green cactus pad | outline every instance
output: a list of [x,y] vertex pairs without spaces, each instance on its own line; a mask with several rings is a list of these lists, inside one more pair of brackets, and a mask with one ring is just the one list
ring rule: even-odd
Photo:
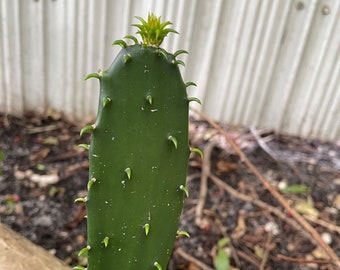
[[138,17],[142,24],[137,26],[143,39],[143,44],[138,44],[134,36],[125,36],[136,43],[129,46],[125,41],[119,40],[113,43],[122,46],[121,50],[109,68],[100,72],[100,76],[90,74],[88,77],[97,77],[100,82],[100,93],[97,118],[95,123],[82,129],[81,134],[91,130],[92,138],[89,150],[90,167],[89,171],[88,194],[86,198],[76,200],[86,202],[88,231],[88,264],[88,270],[137,270],[166,269],[175,241],[184,197],[189,194],[185,184],[190,149],[188,143],[188,104],[194,99],[187,97],[186,88],[194,83],[184,83],[178,65],[184,63],[175,57],[187,51],[181,50],[174,55],[158,47],[169,32],[178,32],[166,27],[170,22],[161,23],[160,19],[150,14],[147,22]]

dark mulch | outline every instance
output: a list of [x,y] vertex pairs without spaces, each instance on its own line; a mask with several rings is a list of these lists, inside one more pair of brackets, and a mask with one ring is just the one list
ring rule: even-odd
[[[75,204],[74,199],[85,195],[88,175],[87,152],[77,147],[79,143],[89,143],[89,136],[79,137],[80,127],[63,120],[59,115],[53,114],[48,117],[42,117],[32,114],[21,118],[0,114],[0,155],[4,153],[4,159],[1,163],[0,190],[0,221],[73,266],[84,263],[87,259],[77,257],[77,253],[86,243],[86,223],[82,220],[85,210],[82,204]],[[326,264],[317,263],[326,258],[309,237],[269,211],[226,191],[209,179],[207,192],[202,216],[199,222],[195,218],[201,185],[202,160],[196,155],[191,155],[188,177],[189,197],[186,201],[179,229],[190,232],[191,238],[179,237],[168,270],[188,269],[192,270],[199,269],[198,262],[214,270],[213,262],[217,252],[217,243],[224,237],[229,238],[229,243],[221,250],[229,254],[231,265],[239,269],[259,269],[263,263],[262,269],[328,269]],[[340,256],[340,236],[339,232],[340,214],[340,142],[323,142],[316,140],[304,140],[294,137],[275,134],[266,130],[259,130],[260,139],[276,155],[272,158],[263,149],[248,129],[229,129],[230,134],[254,164],[273,186],[296,185],[308,186],[308,190],[300,193],[289,193],[284,195],[288,201],[309,216],[315,214],[319,217],[317,222],[310,222],[324,238],[330,237],[330,246]],[[191,144],[206,150],[215,141],[210,157],[210,173],[216,176],[238,192],[276,207],[289,219],[291,218],[251,172],[222,138],[205,122],[190,121]],[[292,262],[277,255],[311,261],[320,260],[313,263]]]

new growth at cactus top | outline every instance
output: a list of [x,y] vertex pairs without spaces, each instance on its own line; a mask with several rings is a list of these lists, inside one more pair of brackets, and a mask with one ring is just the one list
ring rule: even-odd
[[[178,33],[170,27],[170,21],[161,22],[161,18],[150,13],[147,20],[137,17],[141,24],[135,24],[142,39],[142,43],[134,36],[126,36],[124,40],[118,40],[113,43],[123,47],[109,68],[98,73],[89,74],[86,78],[97,78],[100,83],[100,93],[97,118],[94,124],[82,128],[81,133],[92,132],[91,145],[80,145],[89,150],[89,168],[88,195],[84,198],[78,198],[77,201],[85,202],[87,210],[88,244],[79,254],[87,253],[88,261],[87,270],[137,270],[166,269],[177,235],[189,236],[186,232],[177,232],[184,197],[190,195],[186,186],[187,167],[190,151],[199,151],[188,146],[188,108],[191,101],[200,102],[197,98],[187,96],[186,88],[195,84],[191,82],[184,83],[179,67],[184,62],[176,58],[187,51],[181,50],[171,53],[160,47],[163,40],[169,33]],[[82,265],[74,269],[86,269]],[[129,46],[127,41],[134,44]]]

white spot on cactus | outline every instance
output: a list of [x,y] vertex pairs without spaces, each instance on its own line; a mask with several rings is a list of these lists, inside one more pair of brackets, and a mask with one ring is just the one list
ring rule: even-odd
[[157,109],[152,109],[149,111],[153,112],[157,112],[159,110]]
[[113,135],[111,139],[113,142],[115,139],[115,137]]

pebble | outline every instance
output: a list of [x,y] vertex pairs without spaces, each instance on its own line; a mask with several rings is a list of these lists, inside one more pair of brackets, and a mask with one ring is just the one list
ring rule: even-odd
[[56,184],[59,180],[59,176],[56,174],[44,175],[36,174],[32,174],[30,178],[30,180],[36,183],[41,187],[45,187],[49,185]]
[[330,244],[332,243],[332,238],[331,234],[327,232],[323,232],[321,235],[321,237],[325,243],[329,245]]
[[33,224],[37,226],[38,225],[46,227],[48,227],[52,226],[53,222],[51,217],[46,215],[42,216],[39,216],[34,218],[33,220]]

